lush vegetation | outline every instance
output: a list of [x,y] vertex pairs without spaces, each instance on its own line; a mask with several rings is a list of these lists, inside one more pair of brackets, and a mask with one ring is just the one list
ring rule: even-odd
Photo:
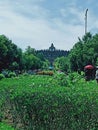
[[80,129],[87,130],[97,130],[98,128],[98,86],[96,82],[95,81],[85,82],[83,75],[80,75],[76,73],[71,73],[73,74],[66,75],[63,73],[57,73],[52,76],[40,75],[35,75],[23,76],[12,78],[3,78],[0,82],[0,96],[1,94],[0,103],[1,110],[0,112],[1,120],[2,122],[6,122],[12,124],[12,126],[20,130],[50,130],[48,129],[57,130],[76,130]]
[[[87,82],[84,80],[84,76],[82,71],[84,70],[84,66],[91,63],[94,67],[98,65],[98,34],[93,36],[88,32],[83,38],[78,40],[78,41],[69,52],[69,55],[67,56],[57,58],[53,64],[54,66],[54,72],[46,69],[50,68],[49,67],[49,61],[45,59],[41,53],[38,54],[34,48],[28,47],[24,52],[19,48],[10,40],[4,35],[0,35],[0,130],[10,130],[14,128],[21,130],[80,130],[98,130],[98,85],[95,80]],[[9,127],[12,126],[13,128]]]
[[6,124],[2,123],[0,123],[0,130],[13,130],[15,129],[10,126]]
[[56,68],[56,69],[60,69],[60,70],[68,72],[73,71],[82,71],[84,70],[84,66],[88,64],[92,64],[93,66],[97,66],[98,64],[98,34],[97,34],[93,36],[92,37],[91,33],[87,33],[82,39],[79,38],[78,42],[74,45],[72,49],[71,49],[69,54],[68,57],[64,57],[58,58],[56,59],[54,64]]
[[45,68],[46,67],[47,69],[48,61],[46,61],[44,57],[40,54],[36,54],[36,53],[35,49],[34,49],[29,46],[27,48],[25,51],[26,52],[24,52],[13,43],[12,42],[12,41],[8,39],[5,35],[0,35],[0,71],[3,72],[1,71],[8,69],[6,70],[16,71],[17,69],[18,73],[24,71],[32,70],[41,68]]
[[[5,36],[4,35],[0,35],[0,70],[2,73],[2,70],[9,70],[14,71],[18,70],[18,72],[21,72],[30,70],[41,69],[45,69],[49,68],[49,61],[45,59],[48,59],[46,55],[45,58],[42,53],[37,53],[37,52],[34,48],[28,47],[27,48],[24,52],[19,48],[10,40]],[[91,33],[87,33],[82,39],[78,38],[78,42],[74,44],[73,48],[69,51],[69,55],[65,54],[67,55],[63,57],[56,58],[54,64],[53,62],[54,68],[54,69],[59,70],[66,71],[64,72],[79,71],[83,71],[85,65],[90,64],[94,65],[94,66],[98,65],[98,34],[95,34],[93,37]],[[55,53],[54,51],[52,55]]]

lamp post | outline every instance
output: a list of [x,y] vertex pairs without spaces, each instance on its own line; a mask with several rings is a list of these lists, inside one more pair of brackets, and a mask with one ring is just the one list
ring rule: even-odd
[[85,16],[85,36],[87,32],[87,13],[88,9],[86,9]]

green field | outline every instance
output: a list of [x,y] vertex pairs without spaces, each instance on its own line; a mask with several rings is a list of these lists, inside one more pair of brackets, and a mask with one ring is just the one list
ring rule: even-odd
[[13,130],[15,129],[10,126],[6,124],[2,123],[0,123],[0,130]]
[[[21,76],[13,78],[5,78],[1,80],[0,81],[0,119],[2,123],[0,123],[0,130],[4,129],[5,126],[6,130],[13,130],[9,125],[16,129],[17,130],[67,130],[98,130],[98,85],[95,80],[87,82],[84,80],[83,76],[74,73],[69,75],[61,74],[54,74],[53,76],[39,75],[31,75]],[[8,124],[8,129],[7,127],[4,123]]]

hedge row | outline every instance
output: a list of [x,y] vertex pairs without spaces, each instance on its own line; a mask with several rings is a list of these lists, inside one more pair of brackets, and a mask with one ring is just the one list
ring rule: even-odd
[[97,92],[86,92],[82,91],[74,92],[75,93],[63,90],[59,89],[57,90],[53,90],[54,92],[48,90],[42,91],[38,91],[30,93],[24,93],[20,95],[17,95],[12,101],[14,112],[16,114],[14,118],[18,120],[19,118],[24,128],[24,129],[33,130],[31,129],[38,130],[51,130],[49,129],[56,130],[77,130],[81,129],[86,130],[97,130],[98,128],[98,96],[96,97]]
[[[8,90],[7,87],[4,87],[5,90],[6,100],[2,107],[3,108],[8,111],[9,109],[9,114],[11,115],[13,123],[14,128],[19,128],[19,130],[71,130],[98,130],[98,88],[96,82],[92,81],[88,82],[82,81],[78,82],[73,86],[69,87],[59,86],[53,85],[52,82],[51,83],[51,87],[50,87],[49,81],[55,81],[53,80],[57,77],[50,77],[50,76],[46,78],[35,76],[36,78],[35,80],[33,75],[32,77],[26,77],[13,80],[12,86],[10,82],[11,80],[12,79],[8,79],[6,84],[4,81],[3,87],[7,85],[8,82]],[[44,79],[45,84],[42,85],[48,84],[47,85],[49,84],[49,86],[38,86],[37,86],[39,81],[40,85],[43,81]],[[31,85],[31,81],[33,82]],[[36,86],[33,85],[36,84]],[[23,82],[22,84],[20,83]]]

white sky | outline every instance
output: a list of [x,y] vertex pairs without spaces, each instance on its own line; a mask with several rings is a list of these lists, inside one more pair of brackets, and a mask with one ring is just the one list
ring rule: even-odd
[[78,40],[78,36],[79,37],[81,38],[84,34],[85,12],[88,7],[88,31],[89,31],[93,34],[97,33],[98,31],[98,7],[97,0],[81,0],[83,1],[75,0],[0,0],[0,35],[4,34],[5,35],[11,40],[19,47],[25,50],[27,46],[31,46],[32,48],[39,49],[48,49],[52,42],[53,43],[57,49],[70,50],[73,46]]

